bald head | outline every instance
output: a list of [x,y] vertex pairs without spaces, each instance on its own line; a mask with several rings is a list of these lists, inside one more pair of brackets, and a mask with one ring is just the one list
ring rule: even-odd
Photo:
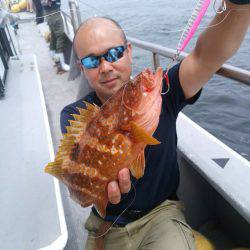
[[[82,24],[77,31],[74,39],[73,46],[79,60],[80,59],[96,55],[99,61],[98,67],[88,68],[80,64],[81,69],[91,87],[94,89],[101,102],[103,103],[110,97],[119,90],[124,83],[129,81],[132,70],[132,46],[126,39],[125,35],[118,23],[111,19],[102,17],[96,17],[89,19]],[[126,45],[123,54],[117,60],[110,62],[103,56],[111,49],[119,46],[123,46]],[[90,60],[94,58],[92,57],[88,59]]]
[[[114,20],[110,18],[104,17],[92,17],[83,22],[79,27],[76,32],[73,42],[73,47],[76,54],[81,57],[80,55],[82,51],[81,49],[83,46],[87,46],[87,45],[90,39],[93,43],[94,43],[103,36],[103,40],[104,38],[103,33],[107,33],[108,32],[111,37],[119,37],[122,41],[123,44],[126,44],[127,42],[126,36],[123,30],[119,24]],[[88,40],[87,42],[85,41]]]

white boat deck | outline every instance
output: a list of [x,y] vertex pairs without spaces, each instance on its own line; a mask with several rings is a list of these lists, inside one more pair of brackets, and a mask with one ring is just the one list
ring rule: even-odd
[[[21,52],[23,56],[21,61],[13,61],[15,68],[10,61],[10,69],[7,80],[5,96],[0,102],[0,110],[3,127],[0,137],[4,143],[1,150],[0,165],[8,167],[1,176],[1,189],[0,193],[1,207],[1,224],[0,237],[3,249],[36,249],[50,245],[60,234],[60,225],[58,217],[54,184],[54,178],[44,173],[43,169],[50,160],[49,147],[46,135],[42,107],[38,90],[37,79],[31,79],[37,74],[32,74],[35,68],[33,53],[36,58],[42,85],[51,133],[53,147],[56,152],[61,135],[60,128],[60,112],[64,106],[76,100],[79,87],[79,80],[67,82],[68,73],[58,75],[49,54],[49,44],[47,44],[33,21],[29,23],[21,23],[18,30]],[[89,213],[89,209],[84,209],[70,199],[68,192],[64,185],[60,185],[65,216],[68,232],[68,240],[65,249],[83,249],[84,239],[84,222]],[[28,78],[19,78],[19,74],[26,70],[31,70]],[[21,17],[32,17],[27,13],[21,13]],[[51,249],[62,249],[54,245]]]
[[2,140],[1,150],[0,165],[2,168],[0,180],[1,186],[0,192],[1,202],[1,211],[0,215],[1,227],[0,236],[2,249],[37,249],[51,245],[51,244],[58,249],[63,249],[67,241],[67,233],[63,209],[59,191],[55,192],[55,187],[58,186],[58,181],[54,180],[44,174],[43,168],[54,156],[46,110],[40,80],[34,55],[24,55],[18,60],[14,59],[10,59],[5,98],[1,99],[0,108],[1,118],[3,122],[0,134],[1,142]]

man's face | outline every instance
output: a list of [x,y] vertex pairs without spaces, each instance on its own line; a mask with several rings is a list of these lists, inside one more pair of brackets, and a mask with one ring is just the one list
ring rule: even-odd
[[[106,101],[112,94],[116,93],[119,88],[126,82],[130,80],[132,59],[131,50],[131,44],[128,44],[127,48],[124,52],[123,56],[115,62],[111,63],[102,58],[99,67],[91,69],[87,69],[82,65],[82,69],[85,75],[91,86],[96,92],[98,96],[102,102]],[[77,54],[80,59],[87,56],[91,55],[95,55],[97,56],[106,53],[108,49],[122,45],[124,45],[124,41],[119,30],[114,24],[107,20],[101,20],[101,21],[93,23],[86,26],[81,30],[79,30],[77,36],[75,40],[75,46]]]

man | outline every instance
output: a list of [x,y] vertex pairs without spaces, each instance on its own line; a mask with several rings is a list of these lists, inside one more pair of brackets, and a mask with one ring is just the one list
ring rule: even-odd
[[42,4],[45,12],[47,21],[49,26],[51,35],[50,40],[50,51],[52,58],[56,61],[54,62],[59,62],[58,74],[59,73],[61,73],[65,71],[69,71],[69,67],[70,66],[65,63],[64,52],[66,49],[68,40],[67,37],[64,32],[64,26],[62,17],[60,12],[61,0],[42,0]]
[[[129,175],[129,169],[122,169],[118,175],[118,182],[114,181],[108,184],[107,190],[110,203],[107,208],[107,215],[103,220],[94,207],[85,225],[89,233],[86,249],[93,249],[97,239],[101,239],[101,234],[105,235],[105,249],[166,249],[170,250],[195,249],[193,235],[190,227],[186,224],[181,205],[176,195],[179,181],[179,173],[176,149],[177,145],[176,130],[176,119],[178,114],[185,105],[194,103],[198,98],[202,88],[227,59],[231,57],[238,49],[250,24],[250,12],[236,10],[250,8],[250,4],[240,6],[227,1],[228,10],[224,13],[216,16],[210,25],[219,23],[229,11],[234,9],[223,23],[210,29],[206,29],[200,36],[193,52],[180,63],[171,68],[168,72],[170,88],[167,94],[163,95],[162,110],[158,127],[153,136],[161,141],[160,145],[147,147],[145,151],[146,166],[144,176],[137,181]],[[76,33],[73,45],[78,58],[81,63],[81,69],[88,82],[95,91],[80,100],[65,107],[61,113],[61,125],[62,133],[66,132],[65,126],[69,125],[68,120],[72,119],[71,114],[78,113],[77,107],[86,108],[82,100],[101,105],[113,94],[130,78],[132,58],[132,45],[127,42],[123,31],[117,23],[107,18],[92,18],[82,24]],[[111,229],[107,230],[105,221],[115,222]],[[166,89],[165,79],[163,80],[163,93]]]

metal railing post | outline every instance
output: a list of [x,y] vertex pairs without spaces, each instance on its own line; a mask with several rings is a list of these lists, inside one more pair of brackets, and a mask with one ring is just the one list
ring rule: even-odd
[[152,53],[153,59],[153,67],[155,71],[156,71],[156,70],[160,65],[160,59],[158,54],[156,53]]
[[76,11],[75,12],[76,8],[75,1],[73,0],[69,0],[69,6],[71,18],[72,24],[72,25],[75,33],[78,27],[76,23],[75,13]]
[[[176,50],[175,50],[158,45],[148,42],[143,41],[135,38],[129,37],[127,37],[128,41],[130,41],[131,42],[133,46],[140,48],[144,50],[149,51],[153,54],[153,59],[154,67],[158,65],[157,58],[157,56],[162,56],[166,58],[172,58],[176,55]],[[219,74],[227,78],[233,79],[248,85],[250,85],[250,71],[246,70],[226,64],[224,64],[219,71],[216,72],[216,74]],[[179,57],[179,61],[183,59],[187,56],[188,56],[188,53],[182,52]],[[154,56],[155,53],[156,56]]]
[[81,18],[81,14],[78,2],[76,1],[78,0],[75,0],[76,13],[78,25],[77,28],[79,27],[82,21]]
[[67,19],[67,17],[63,11],[60,12],[63,14],[63,15],[66,27],[66,31],[68,35],[69,33],[69,29]]

